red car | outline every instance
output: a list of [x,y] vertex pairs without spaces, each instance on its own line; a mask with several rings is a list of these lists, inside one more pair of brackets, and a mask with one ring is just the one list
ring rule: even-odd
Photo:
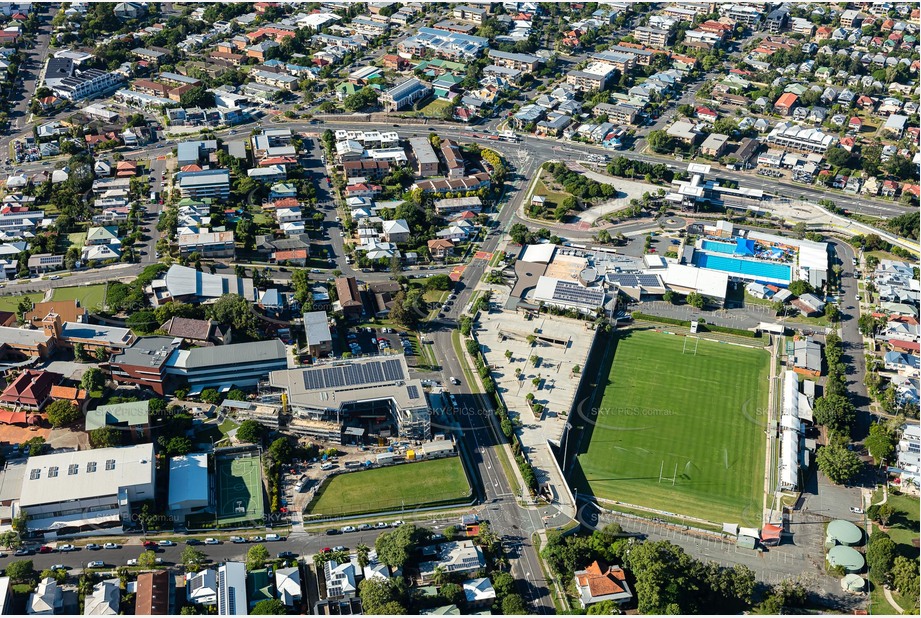
[[43,554],[53,553],[55,551],[52,547],[48,546],[41,546],[38,551],[38,553]]
[[321,549],[321,553],[327,553],[332,552],[332,549],[328,547]]
[[149,540],[143,542],[143,546],[145,549],[149,549],[158,548],[159,544],[158,543],[154,541]]

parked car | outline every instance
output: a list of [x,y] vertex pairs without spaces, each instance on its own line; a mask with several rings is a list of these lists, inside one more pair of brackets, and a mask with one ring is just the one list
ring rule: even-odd
[[69,569],[70,568],[63,564],[55,564],[50,567],[50,570],[55,571],[61,570],[65,570],[65,571]]
[[142,544],[145,549],[154,549],[158,547],[159,547],[159,545],[156,541],[149,540],[145,541]]
[[330,529],[326,530],[326,535],[337,535],[342,534],[342,530],[335,528]]
[[260,543],[264,540],[262,536],[253,536],[248,539],[248,542],[255,543]]
[[205,539],[204,544],[207,545],[216,545],[221,544],[221,541],[215,538],[210,537]]
[[185,544],[191,546],[196,546],[201,545],[203,544],[201,540],[197,539],[189,539],[185,541]]
[[97,561],[99,560],[95,561],[92,561],[88,562],[87,567],[90,568],[104,568],[106,564],[102,561]]
[[341,528],[341,532],[344,533],[349,533],[357,531],[357,529],[353,526],[346,526]]
[[375,526],[376,529],[384,529],[389,528],[389,524],[385,522],[378,522]]
[[293,552],[289,551],[282,551],[277,554],[278,559],[289,559],[296,558],[297,554]]
[[105,549],[118,549],[121,547],[116,543],[108,542],[103,545],[104,550]]
[[[238,544],[246,543],[246,539],[242,537],[238,536],[231,536],[229,540],[233,543]],[[207,539],[206,542],[207,544]]]
[[163,540],[158,543],[159,548],[160,547],[169,547],[176,546],[176,542],[169,540]]
[[337,552],[344,552],[348,551],[348,547],[339,545],[332,548],[332,551]]
[[90,550],[98,550],[102,548],[100,545],[94,543],[90,543],[85,546],[85,549]]
[[284,541],[285,537],[272,533],[270,533],[265,535],[265,540],[269,542]]
[[856,514],[863,514],[864,512],[865,511],[861,508],[857,507],[850,507],[850,512]]
[[127,566],[137,566],[138,562],[138,560],[136,559],[128,559],[126,563]]
[[58,551],[61,552],[71,552],[76,551],[76,547],[74,545],[70,544],[65,544],[58,547]]
[[365,523],[358,526],[358,530],[360,531],[364,531],[371,530],[372,526],[369,524]]
[[13,555],[16,556],[26,556],[34,554],[34,550],[27,548],[20,548],[15,551]]
[[38,553],[41,554],[45,554],[52,553],[55,551],[53,547],[43,545],[39,548]]

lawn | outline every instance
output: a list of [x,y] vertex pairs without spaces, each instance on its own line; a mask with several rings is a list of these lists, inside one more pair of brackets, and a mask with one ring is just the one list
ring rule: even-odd
[[601,368],[596,400],[574,424],[584,422],[585,432],[581,440],[571,480],[578,491],[604,498],[717,522],[760,523],[763,498],[765,454],[764,414],[768,401],[769,354],[765,351],[699,339],[696,355],[689,350],[694,340],[688,339],[688,352],[683,352],[685,337],[657,333],[651,330],[630,330],[618,336],[608,348]]
[[549,188],[543,179],[537,181],[532,197],[541,196],[545,198],[546,202],[545,207],[549,210],[551,210],[557,206],[561,205],[564,200],[572,194],[570,194],[564,191],[555,191]]
[[887,502],[895,511],[894,515],[890,518],[887,532],[892,539],[899,546],[899,553],[917,556],[917,549],[913,548],[912,540],[919,538],[919,524],[921,524],[921,515],[919,515],[919,503],[917,499],[905,494],[897,495],[890,493]]
[[103,283],[94,285],[59,288],[53,290],[52,295],[52,300],[56,301],[69,300],[77,300],[81,307],[91,310],[104,304],[106,292],[107,284]]
[[0,311],[16,312],[20,301],[24,297],[28,297],[34,304],[42,301],[44,297],[44,293],[36,293],[23,294],[12,296],[4,296],[0,297]]
[[421,115],[430,118],[443,118],[445,111],[452,106],[452,102],[437,99],[423,107],[420,111]]
[[377,512],[460,502],[466,500],[470,495],[471,489],[466,477],[460,456],[385,467],[336,475],[321,489],[318,496],[308,508],[308,514],[338,516]]

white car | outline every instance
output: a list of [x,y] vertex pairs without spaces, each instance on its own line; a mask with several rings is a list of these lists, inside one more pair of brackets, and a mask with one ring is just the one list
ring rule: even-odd
[[160,547],[169,547],[176,546],[176,542],[169,540],[163,540],[158,543],[159,548]]
[[217,545],[221,543],[218,539],[209,537],[204,540],[204,544],[209,545]]
[[344,533],[348,533],[355,532],[357,529],[353,526],[346,526],[340,529]]
[[138,562],[138,560],[136,559],[128,559],[126,563],[127,566],[137,566]]
[[103,545],[103,549],[119,549],[120,546],[116,543],[108,542],[110,543],[106,543]]
[[850,512],[854,514],[863,514],[864,512],[865,511],[861,508],[857,507],[850,507]]
[[102,561],[90,561],[87,565],[88,568],[104,568],[106,564]]
[[70,544],[65,544],[63,545],[62,545],[57,548],[59,552],[69,552],[76,551],[76,547],[74,545]]

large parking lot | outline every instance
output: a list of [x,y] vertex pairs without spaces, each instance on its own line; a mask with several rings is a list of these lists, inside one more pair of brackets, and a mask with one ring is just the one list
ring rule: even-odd
[[357,327],[357,328],[345,330],[340,333],[338,338],[334,338],[334,354],[339,356],[348,351],[352,356],[369,355],[404,354],[409,357],[415,356],[414,345],[416,336],[406,331],[400,331],[387,327]]

